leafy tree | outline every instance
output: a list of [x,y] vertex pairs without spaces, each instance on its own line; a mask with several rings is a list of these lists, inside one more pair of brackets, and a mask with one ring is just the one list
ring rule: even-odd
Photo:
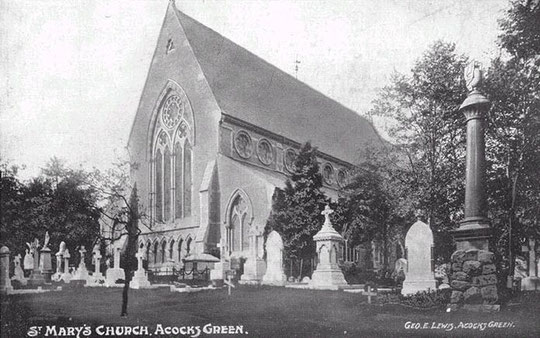
[[455,44],[438,41],[428,49],[412,68],[411,75],[393,74],[390,85],[383,88],[370,113],[385,119],[389,122],[388,133],[394,144],[393,150],[400,153],[395,164],[395,182],[401,183],[401,197],[412,201],[410,208],[423,210],[426,214],[429,224],[434,231],[437,255],[448,258],[453,249],[449,241],[449,231],[457,226],[457,220],[462,214],[464,196],[463,189],[465,145],[465,136],[463,132],[464,119],[458,108],[463,101],[467,92],[462,73],[468,58],[455,52]]
[[390,267],[389,256],[390,243],[399,242],[403,239],[403,231],[406,225],[411,224],[413,210],[408,199],[403,198],[403,183],[399,181],[400,174],[399,167],[395,166],[396,157],[392,152],[391,147],[381,147],[374,149],[369,149],[363,157],[365,161],[357,167],[350,184],[346,186],[335,208],[335,229],[339,231],[350,246],[355,246],[368,243],[375,240],[382,244],[384,270],[388,271]]
[[50,237],[50,248],[56,248],[63,240],[69,249],[77,255],[76,248],[82,245],[90,247],[99,233],[99,212],[95,207],[97,200],[96,191],[84,184],[86,172],[70,170],[61,165],[62,171],[53,179],[47,175],[42,175],[24,183],[20,182],[16,176],[16,171],[7,171],[1,176],[2,193],[1,206],[2,242],[10,248],[14,254],[18,253],[24,254],[27,242],[31,242],[34,238],[43,239],[48,230]]
[[[540,212],[540,176],[538,172],[540,165],[540,82],[540,3],[536,1],[514,1],[504,17],[500,22],[502,33],[499,38],[499,44],[506,53],[493,60],[489,68],[484,90],[493,103],[489,115],[486,139],[488,160],[490,164],[488,174],[489,195],[491,218],[495,231],[492,244],[496,251],[511,264],[509,271],[512,271],[513,255],[530,236],[540,238],[539,220]],[[512,237],[512,245],[508,244]]]
[[315,244],[312,238],[320,229],[324,219],[321,212],[329,201],[322,191],[322,179],[316,157],[317,151],[309,142],[303,145],[294,163],[294,171],[291,176],[286,182],[284,190],[276,188],[273,199],[273,207],[267,223],[266,232],[276,230],[283,238],[286,259],[289,263],[292,271],[293,260],[301,263],[300,274],[309,270],[309,264],[315,253]]

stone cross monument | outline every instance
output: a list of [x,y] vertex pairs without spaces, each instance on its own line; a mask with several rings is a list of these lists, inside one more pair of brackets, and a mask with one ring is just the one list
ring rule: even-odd
[[134,274],[134,275],[130,284],[130,287],[136,289],[148,288],[152,286],[151,285],[147,277],[146,272],[143,267],[143,259],[145,256],[144,248],[140,248],[136,255],[136,256],[138,263],[138,267]]
[[310,288],[325,289],[338,289],[347,286],[347,283],[341,270],[338,264],[338,257],[339,247],[343,241],[343,237],[334,229],[329,216],[333,213],[333,210],[327,205],[321,214],[325,216],[325,221],[321,229],[313,238],[316,243],[316,250],[318,257],[318,264],[316,269],[313,273]]

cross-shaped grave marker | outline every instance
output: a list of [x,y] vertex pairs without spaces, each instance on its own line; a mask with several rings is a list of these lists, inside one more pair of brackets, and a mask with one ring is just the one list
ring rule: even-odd
[[363,294],[368,296],[368,304],[371,304],[372,303],[371,298],[373,296],[377,297],[377,293],[376,292],[372,292],[371,286],[368,286],[367,291],[367,292]]
[[230,297],[231,293],[231,287],[234,288],[235,286],[231,279],[232,276],[231,273],[229,273],[227,274],[227,278],[228,279],[224,280],[225,285],[226,283],[228,287],[228,294]]

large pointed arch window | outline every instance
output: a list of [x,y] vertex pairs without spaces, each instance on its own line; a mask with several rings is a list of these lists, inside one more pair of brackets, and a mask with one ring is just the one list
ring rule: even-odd
[[170,89],[161,101],[158,115],[154,125],[152,149],[153,166],[151,170],[152,180],[152,199],[154,203],[152,210],[154,218],[157,222],[171,222],[175,219],[191,216],[192,190],[192,177],[193,143],[191,110],[185,95]]

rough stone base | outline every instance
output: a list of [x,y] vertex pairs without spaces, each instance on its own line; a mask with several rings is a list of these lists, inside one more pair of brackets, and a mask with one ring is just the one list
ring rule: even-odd
[[436,290],[436,283],[435,279],[413,280],[409,280],[405,279],[401,293],[403,295],[408,295],[415,294],[418,292],[428,291],[432,290],[432,291]]

